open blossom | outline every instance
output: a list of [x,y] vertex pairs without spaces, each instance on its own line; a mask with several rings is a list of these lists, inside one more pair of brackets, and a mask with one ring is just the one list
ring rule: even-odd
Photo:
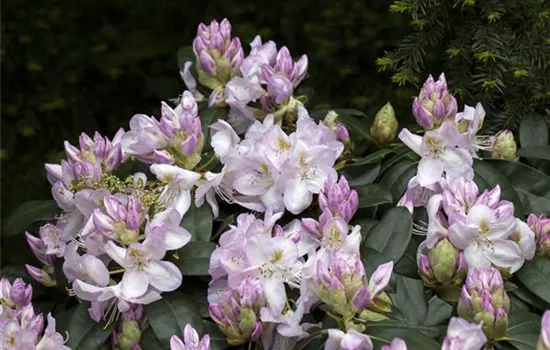
[[[218,209],[214,195],[218,194],[221,198],[230,203],[235,203],[255,211],[271,210],[277,213],[285,208],[295,214],[302,212],[312,203],[313,195],[319,193],[328,177],[337,178],[334,165],[344,148],[343,144],[336,139],[336,135],[323,123],[315,123],[304,108],[299,108],[299,115],[296,132],[288,135],[275,123],[273,115],[268,115],[263,122],[255,121],[242,140],[222,121],[215,123],[213,146],[224,166],[220,174],[208,173],[199,182],[195,204],[200,205],[206,200],[211,204],[214,214]],[[348,217],[353,214],[351,208],[355,206],[356,200],[352,199],[350,204],[343,204],[338,210],[349,210],[341,215]]]
[[444,172],[447,176],[456,177],[462,176],[470,172],[473,162],[472,157],[468,150],[456,146],[460,145],[463,136],[452,122],[445,121],[438,129],[427,131],[423,137],[412,134],[408,129],[403,129],[399,135],[399,139],[415,152],[423,158],[419,162],[417,177],[418,181],[421,186],[427,186],[436,183]]
[[192,324],[187,324],[184,329],[184,335],[183,342],[177,335],[173,335],[170,340],[170,350],[210,350],[210,335],[204,335],[202,339],[199,339],[199,336],[197,332],[191,325]]
[[442,189],[445,184],[445,180],[446,179],[442,178],[431,185],[421,186],[416,175],[410,179],[408,183],[407,188],[404,194],[397,204],[397,206],[401,206],[405,207],[412,213],[416,207],[425,207],[430,199],[433,195],[441,193]]
[[444,339],[442,350],[481,350],[487,341],[487,338],[482,329],[482,324],[471,323],[459,317],[452,317],[449,323],[446,337]]
[[147,292],[149,285],[159,291],[165,292],[174,290],[181,284],[182,278],[181,272],[173,263],[161,260],[164,256],[166,252],[163,240],[153,236],[148,236],[143,243],[133,243],[125,249],[119,246],[112,241],[107,242],[105,246],[106,253],[121,266],[126,270],[123,275],[121,283],[122,292],[130,298],[137,298],[142,296]]
[[464,251],[465,258],[469,266],[475,268],[487,268],[492,264],[496,266],[509,269],[511,274],[516,271],[523,265],[525,258],[519,245],[513,240],[509,239],[516,227],[516,222],[513,217],[501,219],[498,219],[495,214],[488,206],[482,204],[478,204],[470,209],[465,222],[458,222],[449,227],[449,238],[455,247]]
[[326,350],[373,350],[373,345],[371,339],[365,334],[363,334],[351,328],[347,333],[337,329],[329,329],[328,332],[329,335],[324,348]]

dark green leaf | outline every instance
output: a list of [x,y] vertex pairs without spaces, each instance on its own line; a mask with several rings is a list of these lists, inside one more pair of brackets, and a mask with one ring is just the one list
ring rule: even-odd
[[355,188],[357,190],[359,197],[359,208],[363,208],[367,207],[376,206],[381,204],[392,203],[392,197],[390,192],[383,186],[379,184],[373,183],[369,184]]
[[550,259],[539,257],[534,260],[525,263],[521,269],[516,274],[521,283],[526,286],[529,290],[542,299],[550,304]]
[[433,296],[428,303],[428,309],[426,317],[423,324],[426,325],[430,325],[447,324],[451,316],[453,311],[453,307],[448,303],[440,299],[436,296]]
[[388,261],[398,261],[403,254],[410,240],[412,229],[412,221],[411,216],[407,209],[401,207],[399,208],[393,208],[387,211],[380,221],[369,233],[363,246],[371,248],[377,251]]
[[520,143],[522,148],[541,146],[546,146],[549,142],[549,136],[548,129],[545,122],[544,118],[540,115],[534,114],[530,114],[525,116],[522,120],[520,126],[519,132],[520,136]]
[[159,342],[164,349],[170,349],[169,343],[171,335],[176,335],[182,338],[184,329],[187,324],[191,324],[196,329],[199,334],[204,334],[203,324],[197,307],[195,303],[191,298],[180,292],[176,291],[171,293],[164,293],[162,299],[150,304],[145,305],[145,311],[150,325]]
[[550,176],[547,175],[531,167],[521,163],[502,160],[487,160],[483,162],[492,165],[504,177],[513,183],[515,190],[524,206],[525,214],[533,213],[542,214],[550,212]]
[[142,349],[145,350],[157,350],[163,347],[157,338],[151,327],[148,327],[142,334],[141,336],[140,343]]
[[208,272],[210,256],[216,247],[216,243],[208,242],[195,241],[189,243],[180,249],[178,251],[178,258],[175,262],[184,275],[207,276]]
[[59,317],[60,322],[57,325],[57,331],[62,334],[68,333],[69,337],[67,342],[65,345],[73,349],[94,350],[100,349],[110,335],[114,323],[108,328],[104,330],[104,324],[95,322],[90,319],[88,311],[89,304],[85,303],[82,303],[77,306],[67,311]]
[[517,297],[526,303],[542,310],[550,309],[550,303],[543,300],[530,291],[527,287],[521,285],[517,288],[510,292]]
[[[228,348],[229,346],[226,341],[226,337],[220,332],[216,324],[212,322],[208,321],[204,321],[205,331],[206,334],[209,334],[210,340],[211,350],[220,350]],[[198,335],[201,336],[203,335]]]
[[13,211],[6,221],[3,227],[3,235],[8,236],[21,234],[30,226],[34,223],[39,221],[55,219],[55,215],[59,212],[59,210],[54,200],[33,200],[24,203]]
[[412,236],[408,245],[404,253],[401,258],[394,267],[394,272],[407,277],[412,278],[419,279],[416,257],[418,247],[422,240],[419,236]]
[[397,203],[404,193],[407,187],[410,180],[417,173],[418,162],[414,162],[407,159],[404,159],[387,170],[382,176],[380,182],[388,188],[389,188],[391,192],[393,197],[394,203]]
[[212,229],[213,217],[210,206],[205,204],[198,208],[192,203],[188,211],[183,218],[181,222],[181,226],[188,230],[192,235],[192,241],[198,241],[209,242],[212,235]]
[[533,147],[521,148],[519,151],[519,155],[522,157],[528,158],[539,159],[550,160],[550,146],[535,146]]
[[408,350],[441,350],[441,345],[428,336],[420,332],[417,328],[424,329],[423,327],[416,327],[405,324],[391,323],[386,326],[381,323],[374,323],[376,324],[369,325],[366,333],[380,339],[382,339],[386,342],[382,342],[377,339],[372,339],[376,349],[379,349],[382,345],[390,343],[394,338],[399,337],[405,341]]
[[348,180],[349,185],[352,187],[356,187],[365,185],[374,182],[379,174],[380,170],[380,163],[373,164],[368,164],[361,166],[344,168],[341,172]]
[[391,295],[394,305],[400,312],[403,317],[405,323],[415,325],[420,325],[425,320],[428,310],[428,304],[425,299],[423,282],[417,279],[413,279],[398,275],[394,275],[396,283],[396,294]]
[[505,337],[513,339],[508,342],[518,349],[523,350],[534,350],[540,333],[540,327],[541,317],[537,315],[524,310],[518,307],[518,305],[512,297],[511,309],[509,313],[509,326]]
[[391,149],[387,148],[383,148],[376,151],[366,156],[361,158],[351,159],[351,163],[350,166],[356,166],[366,164],[370,164],[377,163],[383,160],[384,157],[395,152]]
[[512,201],[514,204],[516,216],[522,216],[525,212],[518,195],[510,181],[513,179],[505,176],[497,169],[489,163],[485,161],[476,160],[474,162],[475,181],[481,189],[491,189],[497,185],[499,185],[501,189],[501,198],[507,200]]

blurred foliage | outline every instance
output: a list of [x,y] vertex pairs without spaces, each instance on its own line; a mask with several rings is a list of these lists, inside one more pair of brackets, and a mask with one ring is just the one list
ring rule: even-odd
[[321,0],[314,4],[304,0],[273,3],[269,1],[128,1],[79,1],[56,0],[40,3],[22,0],[4,3],[2,14],[2,116],[1,127],[2,202],[4,219],[21,201],[50,197],[43,167],[44,162],[57,162],[65,140],[75,143],[80,132],[92,133],[96,130],[111,136],[121,127],[126,127],[131,116],[136,113],[158,114],[159,101],[174,97],[185,88],[177,73],[176,52],[179,47],[191,43],[199,23],[228,17],[233,25],[233,32],[241,38],[246,51],[249,43],[257,33],[288,47],[293,55],[308,54],[310,61],[309,76],[305,85],[316,88],[310,108],[328,108],[327,104],[341,107],[354,106],[372,114],[390,99],[398,111],[407,117],[412,90],[396,89],[389,84],[389,75],[377,73],[374,62],[384,51],[394,49],[408,30],[399,15],[388,13],[389,0],[368,1],[346,0],[338,2]]
[[395,13],[403,13],[402,18],[410,20],[411,31],[403,40],[397,49],[376,60],[380,70],[393,72],[392,81],[399,85],[413,84],[417,85],[425,80],[427,74],[445,72],[450,88],[461,102],[471,105],[481,101],[487,113],[487,121],[484,126],[491,133],[507,128],[517,131],[520,121],[530,115],[544,116],[550,127],[550,47],[550,2],[546,0],[455,0],[451,1],[429,0],[400,0],[393,3],[389,10]]

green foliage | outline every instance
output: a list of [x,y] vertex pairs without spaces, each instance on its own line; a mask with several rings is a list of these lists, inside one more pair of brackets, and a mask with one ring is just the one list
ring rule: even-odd
[[450,88],[461,102],[471,105],[481,101],[487,112],[487,118],[484,126],[489,133],[508,128],[516,130],[521,120],[531,115],[546,116],[546,122],[550,123],[550,113],[547,108],[550,104],[550,12],[547,1],[541,0],[516,1],[512,0],[464,1],[403,0],[394,2],[389,8],[391,12],[400,13],[410,18],[411,31],[396,49],[377,59],[379,70],[393,72],[392,81],[400,85],[412,84],[417,86],[430,74],[445,72]]

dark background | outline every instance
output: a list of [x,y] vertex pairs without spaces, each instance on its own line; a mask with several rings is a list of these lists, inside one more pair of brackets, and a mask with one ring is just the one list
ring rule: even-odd
[[177,96],[185,87],[178,74],[176,54],[179,47],[192,44],[198,23],[228,17],[233,26],[233,34],[240,37],[246,52],[250,49],[248,44],[257,33],[281,46],[287,45],[294,57],[306,53],[310,61],[309,77],[303,85],[315,87],[313,99],[307,108],[346,107],[360,108],[371,115],[390,99],[400,115],[408,115],[410,99],[415,89],[400,89],[390,83],[390,73],[378,73],[374,61],[388,50],[394,49],[408,32],[409,18],[387,12],[391,1],[333,0],[310,1],[306,0],[286,1],[161,1],[54,0],[43,2],[19,0],[3,3],[2,20],[1,180],[2,219],[7,217],[18,205],[27,200],[48,198],[50,189],[45,177],[44,162],[59,162],[64,139],[76,144],[80,132],[92,133],[96,130],[111,137],[119,127],[127,127],[128,121],[135,112],[158,115],[160,101]]

